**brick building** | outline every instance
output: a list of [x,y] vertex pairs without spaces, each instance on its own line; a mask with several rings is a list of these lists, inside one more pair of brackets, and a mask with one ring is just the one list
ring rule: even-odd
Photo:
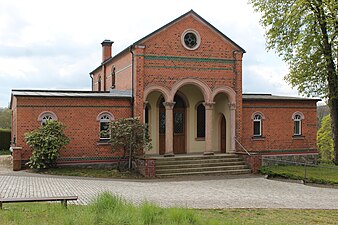
[[51,119],[59,120],[67,126],[66,133],[72,140],[61,153],[59,163],[78,163],[111,162],[117,159],[117,155],[112,154],[106,136],[100,134],[100,130],[104,130],[108,121],[128,117],[140,117],[149,125],[153,149],[145,154],[149,156],[188,154],[236,153],[246,155],[244,149],[257,155],[274,156],[317,156],[316,141],[316,99],[309,99],[277,96],[266,94],[242,94],[242,60],[245,50],[238,45],[193,11],[190,11],[134,43],[116,55],[112,56],[112,41],[106,40],[102,42],[102,63],[89,74],[92,80],[92,91],[57,91],[13,90],[11,103],[12,115],[12,142],[22,148],[18,157],[21,164],[28,160],[31,151],[24,141],[24,133],[38,127],[44,120]]

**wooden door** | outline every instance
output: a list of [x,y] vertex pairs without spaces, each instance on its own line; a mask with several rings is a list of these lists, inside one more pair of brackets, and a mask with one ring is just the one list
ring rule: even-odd
[[165,108],[159,108],[159,154],[162,155],[165,153],[165,136],[166,138],[165,131],[165,125],[166,121]]
[[174,154],[182,154],[186,153],[186,147],[185,149],[186,144],[185,142],[186,138],[185,125],[185,108],[174,108],[173,115],[173,148]]
[[221,149],[221,153],[226,153],[226,121],[224,115],[221,116],[220,133],[220,137],[221,145],[220,143]]

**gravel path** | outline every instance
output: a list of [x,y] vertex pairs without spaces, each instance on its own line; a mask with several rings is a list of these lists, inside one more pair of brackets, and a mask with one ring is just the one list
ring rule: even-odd
[[134,202],[139,203],[145,200],[151,201],[165,207],[172,206],[179,206],[195,208],[297,208],[320,209],[338,209],[338,189],[308,186],[297,183],[292,183],[266,179],[262,177],[252,175],[227,177],[218,176],[216,177],[189,177],[176,179],[146,180],[125,180],[97,179],[40,175],[21,171],[19,172],[0,173],[0,197],[23,197],[44,196],[75,195],[79,196],[78,204],[88,204],[95,196],[104,191],[108,191],[114,193]]

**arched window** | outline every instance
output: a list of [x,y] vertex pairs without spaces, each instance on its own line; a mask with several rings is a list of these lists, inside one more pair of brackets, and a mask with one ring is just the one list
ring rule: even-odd
[[302,134],[302,120],[304,119],[304,115],[302,113],[298,112],[297,112],[292,115],[292,118],[294,122],[294,135],[297,136],[301,136]]
[[115,72],[116,70],[114,65],[111,70],[111,76],[112,80],[111,87],[113,90],[115,87]]
[[262,136],[262,116],[259,114],[255,114],[253,118],[253,135],[259,137],[257,136]]
[[113,119],[114,118],[112,114],[108,112],[104,112],[100,113],[97,119],[98,121],[99,119],[100,129],[100,140],[108,140],[110,139],[110,135],[109,130],[110,123]]
[[201,102],[197,107],[196,109],[197,113],[197,122],[196,120],[197,128],[197,138],[205,138],[205,107]]
[[55,113],[49,111],[47,112],[43,112],[39,115],[38,120],[39,121],[41,122],[41,125],[45,125],[47,121],[52,120],[57,120],[57,117]]
[[98,91],[101,91],[101,77],[99,75],[98,84]]

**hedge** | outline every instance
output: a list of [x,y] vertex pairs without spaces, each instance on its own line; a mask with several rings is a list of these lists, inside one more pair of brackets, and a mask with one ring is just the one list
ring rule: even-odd
[[11,136],[11,131],[6,129],[0,129],[0,150],[8,150],[10,146]]

